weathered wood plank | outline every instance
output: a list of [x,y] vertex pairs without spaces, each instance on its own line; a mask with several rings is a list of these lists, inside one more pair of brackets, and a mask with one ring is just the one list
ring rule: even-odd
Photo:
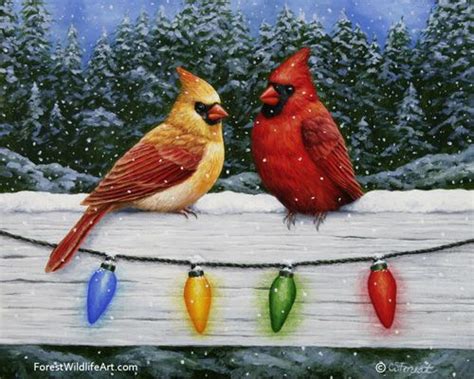
[[[375,317],[365,289],[368,265],[362,263],[299,269],[297,273],[298,298],[290,319],[281,334],[274,335],[270,330],[267,312],[268,287],[275,276],[276,271],[214,269],[206,271],[214,287],[213,309],[206,336],[196,336],[187,319],[181,294],[188,268],[124,262],[118,264],[119,289],[107,315],[97,326],[89,327],[85,320],[84,307],[87,281],[100,262],[91,256],[79,255],[75,262],[59,273],[45,274],[43,269],[49,250],[1,238],[0,257],[0,343],[9,344],[44,343],[58,344],[121,345],[142,344],[165,345],[245,345],[354,346],[474,348],[474,284],[472,273],[473,262],[470,245],[433,255],[396,258],[389,263],[399,282],[399,302],[396,323],[390,331],[383,330]],[[281,221],[282,214],[200,215],[198,220],[187,220],[180,216],[130,212],[124,212],[108,217],[93,233],[85,246],[110,252],[180,258],[199,255],[208,260],[252,262],[348,257],[427,247],[472,237],[472,213],[436,214],[379,213],[381,214],[339,213],[331,214],[320,232],[316,232],[310,220],[306,220],[294,230],[288,231]],[[46,212],[42,213],[2,213],[0,228],[35,238],[58,241],[80,214],[72,212]]]

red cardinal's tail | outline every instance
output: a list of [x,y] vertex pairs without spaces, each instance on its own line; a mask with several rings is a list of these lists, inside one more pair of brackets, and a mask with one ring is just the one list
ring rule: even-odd
[[53,272],[65,266],[72,258],[90,231],[111,208],[111,207],[96,208],[89,207],[76,224],[69,232],[52,252],[45,268],[45,272]]

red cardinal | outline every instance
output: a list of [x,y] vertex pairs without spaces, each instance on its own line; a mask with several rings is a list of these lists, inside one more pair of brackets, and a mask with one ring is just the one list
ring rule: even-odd
[[265,187],[289,210],[286,219],[288,227],[295,222],[295,213],[314,215],[317,229],[328,211],[336,210],[343,205],[351,202],[362,196],[362,190],[355,178],[354,171],[342,136],[332,116],[319,99],[308,65],[310,49],[303,48],[288,59],[272,72],[269,78],[269,85],[260,98],[264,104],[254,124],[252,135],[252,151],[257,170]]

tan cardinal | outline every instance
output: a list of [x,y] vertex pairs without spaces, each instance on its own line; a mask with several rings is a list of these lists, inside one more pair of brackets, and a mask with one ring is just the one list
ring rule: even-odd
[[203,80],[182,68],[177,68],[182,87],[181,91],[166,120],[148,133],[134,146],[118,160],[110,171],[94,190],[82,203],[87,209],[81,218],[52,252],[45,269],[46,272],[56,271],[66,265],[71,259],[92,228],[96,225],[105,214],[126,207],[132,207],[149,211],[186,213],[188,207],[211,189],[221,172],[224,160],[224,149],[221,120],[228,115],[221,105],[219,96],[212,86]]

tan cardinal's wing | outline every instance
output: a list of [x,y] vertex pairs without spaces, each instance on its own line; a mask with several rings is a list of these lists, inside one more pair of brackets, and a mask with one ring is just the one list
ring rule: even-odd
[[353,199],[357,199],[363,194],[359,183],[356,181],[354,171],[343,138],[331,116],[317,116],[303,121],[302,126],[302,137],[304,145],[311,158],[318,168],[322,169],[333,182]]
[[204,152],[205,145],[195,146],[191,149],[180,146],[157,146],[149,142],[141,141],[131,149],[121,158],[117,161],[111,170],[90,195],[83,201],[83,205],[97,206],[112,203],[128,202],[140,199],[169,188],[186,180],[195,172]]

